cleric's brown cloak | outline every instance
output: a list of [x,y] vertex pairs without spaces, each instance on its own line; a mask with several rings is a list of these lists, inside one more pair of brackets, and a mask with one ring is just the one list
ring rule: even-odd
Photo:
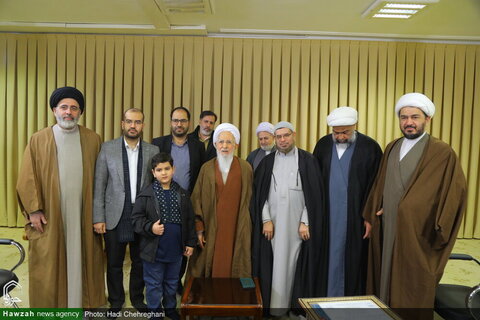
[[[466,181],[459,160],[450,146],[438,139],[430,137],[419,163],[412,176],[398,207],[396,234],[393,248],[390,291],[390,301],[385,301],[391,308],[433,308],[436,287],[441,278],[455,241],[462,218],[466,196]],[[388,160],[393,147],[401,139],[397,139],[388,145],[383,156],[380,168],[366,204],[363,215],[372,225],[372,230],[370,244],[367,283],[367,293],[379,294],[380,282],[382,245],[382,232],[380,218],[375,215],[382,207],[384,185]]]
[[[62,215],[60,207],[60,192],[56,144],[51,126],[33,134],[25,150],[23,159],[17,182],[17,194],[20,207],[27,218],[25,228],[29,241],[29,292],[30,308],[67,308],[67,271],[66,254]],[[101,306],[106,303],[105,296],[102,240],[100,235],[94,235],[92,217],[94,172],[96,159],[101,143],[101,139],[95,132],[79,125],[83,164],[83,193],[82,230],[82,276],[83,308],[89,308]],[[42,234],[29,225],[28,214],[42,209],[47,221]]]
[[[217,229],[217,215],[216,210],[217,206],[216,191],[216,157],[203,165],[200,171],[192,196],[192,201],[194,212],[204,223],[206,244],[203,250],[197,246],[189,263],[189,276],[198,277],[212,277],[212,272],[213,260],[215,249],[215,241],[217,233],[222,231]],[[252,226],[249,208],[252,191],[252,169],[249,163],[242,159],[235,157],[234,161],[238,160],[240,165],[241,173],[241,193],[236,230],[232,261],[231,277],[251,277],[251,242]]]

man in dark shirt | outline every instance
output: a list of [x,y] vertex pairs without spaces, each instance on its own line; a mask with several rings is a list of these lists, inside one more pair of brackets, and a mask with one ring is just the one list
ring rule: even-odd
[[203,143],[205,147],[205,162],[217,156],[215,147],[212,142],[212,138],[213,136],[215,123],[217,120],[217,115],[213,112],[209,110],[203,110],[200,116],[199,124],[193,132],[189,134],[189,136]]

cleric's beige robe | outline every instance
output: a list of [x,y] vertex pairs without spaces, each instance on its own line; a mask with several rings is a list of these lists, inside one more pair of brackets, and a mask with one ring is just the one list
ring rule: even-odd
[[[462,218],[466,197],[466,182],[459,160],[450,146],[438,139],[431,137],[425,147],[419,163],[412,175],[398,206],[395,236],[392,253],[389,301],[385,301],[391,308],[422,308],[427,311],[433,308],[436,287],[440,280],[454,244]],[[394,141],[388,145],[383,156],[379,171],[365,206],[363,217],[373,225],[369,247],[367,286],[367,293],[378,295],[380,287],[382,248],[381,218],[376,216],[376,212],[383,207],[383,194],[386,174],[388,159],[394,146],[400,139]],[[418,309],[402,309],[406,311],[414,311],[404,317],[411,319],[423,317]]]
[[[66,254],[62,215],[60,208],[60,201],[59,178],[56,145],[52,129],[48,127],[39,131],[32,136],[25,150],[23,159],[17,182],[17,193],[19,204],[23,213],[28,219],[28,214],[39,210],[43,211],[47,220],[43,233],[38,233],[27,220],[25,228],[29,242],[29,291],[30,307],[37,308],[67,307],[67,279]],[[92,212],[93,198],[93,182],[96,158],[100,149],[101,139],[95,132],[79,125],[83,162],[83,199],[82,230],[83,308],[90,308],[97,307],[106,304],[105,295],[102,241],[101,236],[93,232]]]
[[[217,229],[217,216],[216,209],[217,205],[216,192],[216,182],[215,169],[216,157],[203,165],[201,169],[191,198],[195,214],[203,221],[205,229],[205,234],[206,244],[203,250],[197,246],[189,263],[189,271],[187,277],[191,276],[196,277],[212,277],[212,272],[215,243],[217,232],[223,232]],[[234,158],[239,160],[241,172],[241,193],[236,230],[232,261],[231,277],[251,277],[251,245],[252,225],[249,208],[252,191],[252,169],[250,164],[244,160],[239,158]]]

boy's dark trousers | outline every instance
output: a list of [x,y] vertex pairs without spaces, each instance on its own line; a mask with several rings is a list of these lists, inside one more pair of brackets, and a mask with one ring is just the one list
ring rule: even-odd
[[160,262],[157,260],[152,263],[143,260],[143,265],[144,277],[146,288],[147,306],[150,311],[160,312],[164,310],[166,316],[173,320],[179,320],[179,315],[176,309],[176,294],[178,282],[178,277],[182,261],[182,255],[176,261],[170,262]]

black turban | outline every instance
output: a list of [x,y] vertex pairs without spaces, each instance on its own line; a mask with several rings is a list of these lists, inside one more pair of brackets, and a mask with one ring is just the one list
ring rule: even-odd
[[50,107],[53,111],[53,108],[57,107],[58,104],[62,99],[69,98],[76,100],[78,102],[82,115],[84,110],[85,104],[83,94],[77,89],[73,87],[71,87],[65,86],[67,87],[62,87],[55,90],[52,94],[50,98]]

